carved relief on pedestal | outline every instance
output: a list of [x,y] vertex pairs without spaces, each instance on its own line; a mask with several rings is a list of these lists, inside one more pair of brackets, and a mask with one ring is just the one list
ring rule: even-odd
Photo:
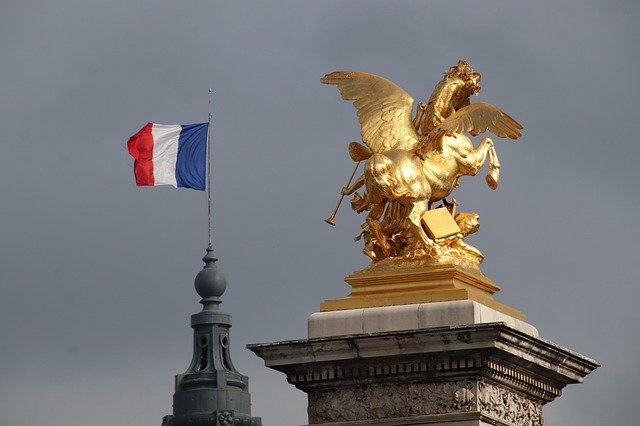
[[539,426],[543,424],[542,411],[542,403],[536,402],[506,388],[482,380],[478,382],[478,393],[477,400],[480,411],[484,414],[486,414],[505,422],[510,425],[519,426]]
[[476,409],[475,380],[461,380],[450,382],[393,384],[377,384],[346,387],[328,391],[316,391],[309,393],[309,406],[308,411],[310,424],[315,424],[344,421],[367,420],[414,416],[432,414],[441,414],[472,411]]

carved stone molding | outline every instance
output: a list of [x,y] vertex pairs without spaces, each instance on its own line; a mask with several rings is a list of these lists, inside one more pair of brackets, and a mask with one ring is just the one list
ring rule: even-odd
[[509,425],[518,426],[539,426],[543,424],[542,411],[542,404],[534,401],[507,388],[482,380],[478,381],[477,401],[479,409],[484,415],[488,415],[494,418],[502,421]]
[[363,365],[349,363],[342,365],[336,364],[312,366],[307,366],[301,371],[297,370],[287,374],[287,379],[290,383],[302,386],[303,383],[323,383],[329,381],[343,381],[353,379],[362,379],[398,376],[406,377],[415,376],[421,377],[428,372],[441,373],[471,371],[482,368],[483,362],[480,354],[472,354],[466,357],[460,356],[455,358],[445,357],[432,357],[428,359],[406,360],[402,361],[394,360],[381,360]]
[[386,362],[380,361],[366,365],[358,365],[354,364],[306,366],[304,371],[299,370],[291,372],[287,375],[287,381],[303,389],[308,389],[324,387],[332,387],[339,383],[342,386],[357,385],[363,381],[387,379],[398,380],[418,381],[423,379],[425,374],[438,376],[441,382],[452,375],[481,376],[513,388],[535,399],[546,401],[551,401],[561,394],[561,390],[550,383],[525,372],[485,357],[480,354],[474,354],[470,356],[453,358],[445,355],[441,357],[433,356],[428,360],[404,361],[400,362],[393,360]]
[[476,398],[476,383],[474,379],[449,382],[385,384],[377,384],[343,387],[329,391],[314,391],[309,394],[309,403],[308,412],[310,424],[364,420],[376,420],[388,418],[407,417],[431,414],[443,414],[472,411],[477,409]]
[[499,382],[507,384],[513,387],[544,401],[551,401],[562,394],[562,390],[548,382],[535,377],[521,370],[518,370],[510,366],[488,359],[485,363],[484,375]]
[[468,379],[444,382],[387,384],[376,384],[342,387],[330,390],[318,390],[309,393],[308,415],[310,424],[375,420],[395,418],[475,412],[509,426],[539,426],[543,425],[542,414],[542,404],[501,385],[484,380]]

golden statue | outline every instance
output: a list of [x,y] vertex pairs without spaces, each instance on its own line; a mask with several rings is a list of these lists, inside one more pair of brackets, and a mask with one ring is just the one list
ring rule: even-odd
[[[457,186],[459,177],[465,175],[475,175],[489,158],[489,170],[485,180],[492,189],[496,189],[499,179],[499,164],[493,141],[484,137],[476,150],[466,132],[473,136],[489,131],[499,137],[517,139],[521,134],[522,126],[503,111],[487,102],[470,103],[470,96],[479,92],[481,76],[470,67],[466,61],[461,60],[444,73],[444,77],[436,86],[427,104],[419,103],[413,117],[413,98],[401,88],[389,80],[373,74],[354,71],[338,71],[328,74],[321,79],[321,83],[337,85],[343,99],[353,101],[361,127],[362,141],[367,147],[353,141],[349,146],[349,153],[354,162],[366,161],[363,174],[351,185],[351,180],[341,192],[343,196],[353,194],[352,208],[359,213],[369,211],[357,240],[363,238],[365,245],[363,252],[375,262],[388,258],[405,259],[432,259],[438,261],[452,261],[477,268],[483,257],[480,251],[464,242],[463,237],[479,229],[479,216],[474,213],[456,213],[457,202],[445,200]],[[339,204],[326,221],[333,225]],[[363,196],[356,192],[363,185],[365,189]],[[433,206],[441,201],[443,206]]]

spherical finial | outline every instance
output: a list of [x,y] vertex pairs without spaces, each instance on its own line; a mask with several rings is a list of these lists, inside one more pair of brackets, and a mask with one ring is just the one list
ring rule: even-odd
[[205,265],[203,269],[198,273],[195,279],[195,288],[198,294],[204,299],[211,298],[211,297],[218,298],[223,294],[226,288],[226,279],[222,271],[214,264],[218,259],[214,257],[212,247],[208,246],[206,255],[203,258]]

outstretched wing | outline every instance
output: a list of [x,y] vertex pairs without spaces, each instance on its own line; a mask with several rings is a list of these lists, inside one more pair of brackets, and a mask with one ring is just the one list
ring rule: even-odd
[[467,132],[474,136],[484,132],[489,131],[499,137],[506,138],[516,139],[522,135],[522,125],[497,107],[491,104],[483,102],[471,104],[457,111],[451,115],[438,126],[434,131],[449,131],[457,133]]
[[361,127],[362,140],[374,153],[378,153],[397,148],[404,149],[411,149],[418,144],[419,135],[413,126],[411,117],[413,104],[413,98],[401,88],[394,83],[382,77],[370,73],[354,71],[337,71],[326,75],[321,79],[321,83],[337,85],[343,99],[353,101]]

